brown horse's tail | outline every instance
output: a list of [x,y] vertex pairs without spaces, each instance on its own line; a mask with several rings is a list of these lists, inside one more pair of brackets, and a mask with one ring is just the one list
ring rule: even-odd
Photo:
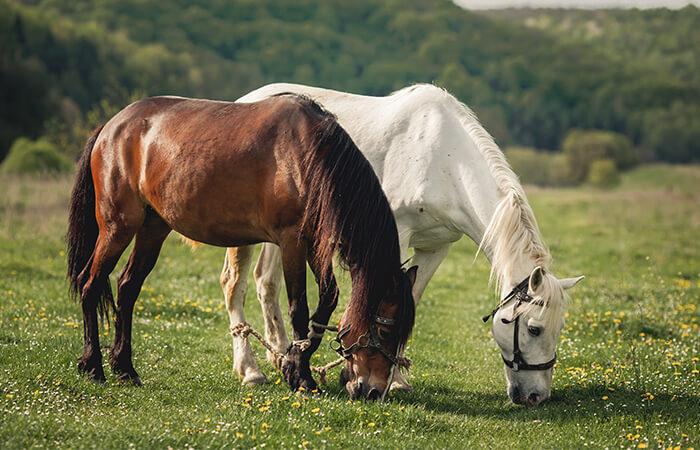
[[[71,196],[70,205],[68,230],[66,238],[67,244],[67,276],[69,280],[71,295],[79,297],[87,279],[90,263],[98,237],[99,231],[95,213],[95,192],[91,169],[91,156],[94,145],[103,126],[99,126],[88,139],[78,164],[78,168]],[[106,282],[98,304],[98,309],[101,317],[107,317],[110,306],[114,311],[113,296],[109,282]]]

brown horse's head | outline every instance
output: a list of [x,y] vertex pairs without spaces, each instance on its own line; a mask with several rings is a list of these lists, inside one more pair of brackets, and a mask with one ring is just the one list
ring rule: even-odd
[[338,337],[340,353],[347,358],[347,364],[341,373],[341,380],[352,399],[365,398],[371,400],[383,400],[390,387],[396,366],[402,361],[399,356],[412,330],[415,314],[415,306],[412,294],[412,287],[415,281],[418,266],[414,266],[407,270],[399,269],[393,278],[391,286],[379,301],[376,311],[368,316],[358,317],[354,308],[348,309],[342,320]]

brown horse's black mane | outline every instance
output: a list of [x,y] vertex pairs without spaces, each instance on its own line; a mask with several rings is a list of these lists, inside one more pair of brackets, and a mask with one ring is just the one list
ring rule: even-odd
[[333,257],[337,252],[341,263],[349,269],[353,280],[352,296],[346,317],[349,326],[367,329],[370,319],[375,315],[382,300],[393,290],[399,293],[399,304],[392,333],[399,344],[405,343],[413,326],[415,307],[410,291],[410,284],[401,267],[399,244],[396,222],[380,183],[370,164],[332,114],[307,97],[291,94],[277,94],[297,96],[307,113],[319,118],[314,144],[305,156],[304,164],[307,203],[302,230],[310,241],[315,243],[314,254],[317,263],[326,273],[332,270]]

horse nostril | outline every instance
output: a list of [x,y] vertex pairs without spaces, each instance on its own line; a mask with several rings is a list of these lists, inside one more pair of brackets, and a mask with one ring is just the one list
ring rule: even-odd
[[367,397],[365,397],[369,400],[378,400],[381,396],[381,394],[379,390],[375,388],[371,388],[367,394]]
[[508,389],[508,394],[512,402],[516,404],[522,404],[523,402],[520,391],[518,387],[512,387]]
[[533,405],[535,405],[539,402],[540,396],[539,394],[535,393],[531,393],[528,398],[528,402]]

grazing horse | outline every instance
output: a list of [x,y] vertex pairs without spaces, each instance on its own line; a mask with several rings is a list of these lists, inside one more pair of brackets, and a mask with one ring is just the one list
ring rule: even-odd
[[[237,102],[255,101],[280,92],[294,92],[309,96],[334,113],[372,165],[382,184],[397,221],[402,259],[407,258],[409,247],[414,249],[412,263],[421,267],[412,291],[417,302],[452,244],[466,234],[479,245],[492,264],[492,275],[505,302],[495,313],[492,332],[503,354],[509,397],[516,403],[537,404],[550,396],[555,349],[563,324],[565,300],[564,290],[576,284],[583,277],[559,280],[549,271],[550,255],[541,237],[536,220],[522,188],[501,151],[470,109],[445,91],[432,85],[416,85],[402,89],[386,97],[370,97],[293,84],[270,84],[246,95]],[[280,350],[289,345],[283,325],[279,320],[280,252],[274,245],[265,244],[255,269],[256,285],[265,320],[267,336]],[[239,247],[235,259],[230,257],[225,262],[221,280],[232,325],[244,320],[243,309],[247,273],[251,264],[252,250]],[[246,383],[265,381],[247,344],[234,337],[234,365]],[[407,383],[397,374],[394,388],[408,388]]]
[[[316,389],[308,362],[337,303],[338,292],[331,262],[335,253],[350,270],[352,281],[351,303],[342,320],[341,343],[346,349],[367,332],[378,336],[378,348],[360,348],[346,355],[352,379],[347,383],[354,397],[380,398],[388,390],[396,361],[394,357],[406,342],[414,322],[414,303],[411,292],[417,269],[402,270],[395,218],[372,168],[334,117],[309,99],[293,95],[280,95],[257,103],[247,104],[169,97],[148,98],[129,105],[93,134],[82,156],[72,196],[68,235],[68,275],[73,292],[81,298],[84,326],[84,350],[77,367],[96,381],[104,381],[98,330],[98,314],[115,308],[115,341],[108,361],[119,379],[141,384],[132,362],[131,334],[133,309],[144,280],[154,266],[166,236],[173,230],[193,240],[227,248],[269,241],[279,246],[296,342],[287,351],[282,368],[290,388]],[[118,299],[115,307],[108,278],[123,251],[135,237],[134,249],[118,282]],[[310,322],[305,286],[307,260],[319,284],[320,302]]]

